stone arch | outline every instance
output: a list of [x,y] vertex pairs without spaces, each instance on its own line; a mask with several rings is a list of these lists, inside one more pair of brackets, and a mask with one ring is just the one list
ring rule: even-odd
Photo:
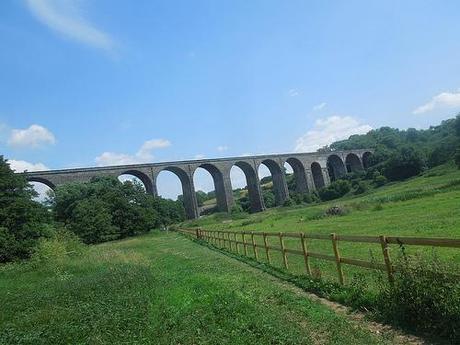
[[54,191],[56,187],[54,183],[53,183],[49,180],[45,178],[39,177],[27,177],[27,181],[30,182],[36,182],[41,183],[47,186]]
[[144,186],[147,193],[153,195],[154,193],[153,181],[152,180],[148,175],[138,170],[128,170],[123,172],[118,176],[125,175],[129,175],[133,176],[137,178],[141,181]]
[[372,155],[372,152],[367,151],[363,153],[362,158],[362,164],[364,169],[365,169],[369,168],[371,164],[370,160]]
[[182,190],[185,210],[188,219],[193,219],[198,218],[199,214],[198,213],[198,209],[193,180],[187,172],[181,168],[173,166],[168,166],[163,168],[159,171],[157,175],[163,171],[167,171],[171,172],[176,175],[179,179],[181,183]]
[[273,183],[273,187],[275,198],[276,205],[282,205],[285,200],[289,197],[285,176],[284,167],[282,167],[275,161],[271,159],[265,159],[260,163],[266,166],[269,170],[272,177]]
[[343,161],[339,156],[335,154],[330,154],[327,159],[327,163],[328,171],[332,182],[342,177],[346,174],[346,169]]
[[306,172],[304,166],[300,160],[296,158],[290,158],[286,159],[286,163],[290,165],[293,171],[295,181],[296,185],[296,192],[301,193],[308,193],[309,191]]
[[357,155],[353,153],[349,153],[346,157],[345,162],[346,164],[346,168],[348,173],[362,171],[363,169],[363,167],[360,159]]
[[260,188],[258,175],[252,165],[244,161],[237,161],[232,165],[236,166],[242,170],[245,176],[248,191],[248,195],[251,207],[251,212],[256,212],[263,211],[265,208]]
[[[55,190],[56,186],[50,181],[44,178],[36,177],[30,177],[32,178],[27,178],[27,181],[32,184],[33,189],[34,189],[37,194],[37,195],[33,197],[33,200],[42,203],[48,200],[48,196],[54,195]],[[51,190],[52,194],[49,194]]]
[[313,162],[311,165],[311,172],[313,177],[313,181],[316,189],[319,189],[325,186],[325,183],[321,166],[318,162]]
[[211,176],[213,180],[214,185],[214,189],[216,197],[217,207],[219,211],[224,212],[229,212],[231,207],[232,201],[233,201],[231,192],[229,196],[225,185],[225,181],[224,176],[221,170],[214,165],[209,163],[205,163],[198,166],[193,173],[193,176],[197,169],[201,168],[207,171]]

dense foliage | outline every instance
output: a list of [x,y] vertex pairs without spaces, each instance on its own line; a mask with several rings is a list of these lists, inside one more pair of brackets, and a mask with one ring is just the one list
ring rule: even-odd
[[185,220],[185,214],[182,203],[155,197],[146,193],[140,184],[134,183],[129,181],[122,183],[117,179],[104,177],[93,178],[89,183],[72,183],[61,186],[56,189],[54,198],[50,201],[56,220],[63,223],[67,228],[79,236],[86,243],[97,243],[136,235],[173,223]]
[[23,175],[14,174],[6,160],[0,155],[0,262],[4,262],[27,257],[31,254],[39,239],[44,236],[48,236],[51,232],[50,225],[51,218],[47,209],[42,205],[31,200],[36,194],[28,183]]
[[383,127],[369,132],[363,135],[353,135],[348,139],[336,142],[322,150],[343,150],[369,148],[375,149],[375,152],[371,159],[371,164],[374,170],[378,170],[390,180],[398,180],[417,175],[425,169],[434,167],[445,163],[455,158],[456,153],[460,148],[460,114],[455,118],[446,120],[437,126],[432,126],[428,129],[419,130],[412,128],[405,130],[401,130],[388,127]]

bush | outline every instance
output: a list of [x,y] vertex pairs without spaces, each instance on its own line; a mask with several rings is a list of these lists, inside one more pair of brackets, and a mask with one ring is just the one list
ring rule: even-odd
[[286,198],[284,202],[283,203],[283,207],[289,207],[294,205],[296,203],[290,198]]
[[243,208],[238,204],[234,204],[236,205],[233,205],[230,212],[232,215],[239,214],[243,212]]
[[271,190],[263,190],[262,193],[263,198],[264,202],[266,208],[271,208],[276,206],[275,196]]
[[51,238],[39,240],[40,241],[32,257],[32,263],[38,265],[50,265],[61,264],[65,257],[79,255],[84,251],[84,246],[78,237],[78,236],[71,232],[64,229],[58,229]]
[[321,188],[319,191],[319,195],[322,201],[327,201],[339,198],[343,196],[348,193],[351,189],[351,184],[349,181],[345,180],[338,180],[333,182],[332,182],[329,186]]
[[324,215],[329,216],[341,216],[345,215],[349,213],[349,210],[346,208],[342,206],[334,205],[336,206],[332,206],[325,211],[324,214]]
[[369,187],[367,183],[363,181],[358,181],[355,187],[354,194],[357,194],[355,195],[366,193],[364,192],[368,191]]
[[378,174],[374,174],[373,181],[373,182],[376,187],[380,187],[386,184],[387,182],[387,178],[379,173]]
[[377,311],[385,320],[406,328],[411,328],[421,332],[425,332],[454,341],[460,339],[460,282],[459,278],[460,272],[457,267],[442,263],[435,257],[424,259],[417,257],[404,257],[397,263],[394,283],[386,285],[382,289],[377,302]]

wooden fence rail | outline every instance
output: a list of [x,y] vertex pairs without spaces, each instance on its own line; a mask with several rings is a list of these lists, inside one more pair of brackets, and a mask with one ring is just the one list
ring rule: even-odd
[[[342,264],[351,265],[369,269],[373,269],[386,271],[389,281],[393,282],[393,274],[395,269],[391,262],[389,251],[389,244],[427,246],[437,247],[460,248],[460,239],[434,238],[403,237],[387,236],[365,236],[343,235],[332,233],[330,235],[305,233],[285,232],[260,232],[207,230],[200,228],[192,229],[178,229],[177,231],[205,241],[218,247],[223,248],[227,248],[231,251],[236,251],[239,255],[241,249],[244,255],[248,257],[248,246],[252,249],[254,257],[257,261],[259,257],[258,248],[262,249],[265,253],[267,262],[271,265],[270,251],[277,251],[281,253],[283,264],[285,269],[289,269],[288,254],[303,256],[307,274],[312,275],[309,258],[314,258],[328,261],[335,262],[338,275],[338,279],[341,284],[345,284],[344,274],[342,268]],[[384,263],[379,263],[344,257],[340,253],[339,246],[339,242],[369,243],[380,244]],[[331,241],[332,255],[314,252],[307,245],[308,239],[313,240],[318,240]],[[300,246],[302,250],[287,248],[284,240],[287,238],[298,238],[300,242]],[[269,237],[277,237],[279,242],[279,247],[270,244]],[[263,237],[263,244],[256,243],[255,237]],[[246,235],[250,236],[251,241],[248,243]]]

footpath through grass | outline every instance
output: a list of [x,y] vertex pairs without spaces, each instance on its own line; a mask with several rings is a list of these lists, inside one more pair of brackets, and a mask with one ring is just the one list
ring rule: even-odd
[[322,305],[308,299],[266,274],[228,257],[210,250],[174,233],[154,233],[140,237],[91,247],[78,257],[58,257],[36,267],[30,264],[11,264],[0,267],[0,344],[235,344],[392,344],[393,340],[390,335],[373,335],[366,329],[351,322]]

